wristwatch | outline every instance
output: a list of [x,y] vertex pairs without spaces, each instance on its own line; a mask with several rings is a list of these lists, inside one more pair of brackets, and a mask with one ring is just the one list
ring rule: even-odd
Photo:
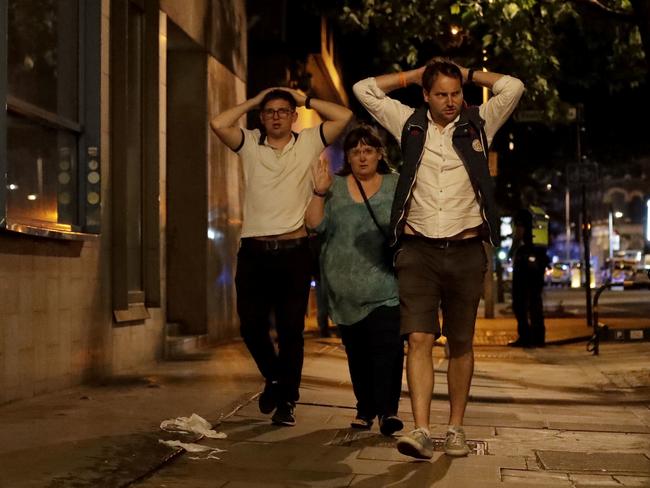
[[473,81],[473,75],[475,70],[472,68],[471,67],[468,71],[467,80],[466,82],[468,83],[472,83]]

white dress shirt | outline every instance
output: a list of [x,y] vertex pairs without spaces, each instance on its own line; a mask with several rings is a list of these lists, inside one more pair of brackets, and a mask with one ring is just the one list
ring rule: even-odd
[[[431,238],[445,238],[454,236],[465,230],[480,226],[483,222],[479,205],[468,174],[463,162],[453,148],[452,137],[458,118],[441,130],[435,123],[428,112],[428,126],[422,160],[417,172],[407,217],[407,225],[418,233]],[[358,99],[377,121],[382,125],[401,143],[402,128],[415,109],[389,97],[377,86],[375,78],[368,78],[355,84],[353,90]],[[498,130],[512,113],[524,91],[524,84],[519,80],[510,76],[503,76],[493,86],[492,90],[495,95],[479,107],[479,114],[485,121],[484,129],[490,145]]]

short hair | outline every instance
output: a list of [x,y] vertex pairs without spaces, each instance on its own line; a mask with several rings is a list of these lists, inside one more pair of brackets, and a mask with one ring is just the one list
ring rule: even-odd
[[[340,176],[346,176],[352,173],[352,169],[347,156],[349,150],[357,147],[360,143],[373,147],[381,151],[384,150],[384,145],[380,136],[374,127],[367,125],[362,125],[351,130],[346,136],[343,142],[344,158],[344,162],[342,167],[336,174]],[[384,156],[378,161],[377,172],[380,174],[388,174],[392,172],[391,168],[386,161]]]
[[432,62],[427,65],[422,76],[422,86],[426,92],[430,91],[433,84],[439,75],[443,75],[460,80],[462,85],[462,74],[458,66],[451,62],[438,60]]
[[289,104],[292,110],[295,110],[297,105],[295,100],[293,96],[288,92],[284,90],[279,89],[275,89],[268,92],[263,98],[258,107],[262,110],[265,108],[266,104],[273,100],[279,99],[286,100]]

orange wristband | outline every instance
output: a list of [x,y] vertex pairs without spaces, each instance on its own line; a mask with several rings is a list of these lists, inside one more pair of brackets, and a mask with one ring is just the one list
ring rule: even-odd
[[399,72],[398,74],[399,78],[399,84],[401,88],[406,87],[407,85],[406,77],[405,76],[403,72]]

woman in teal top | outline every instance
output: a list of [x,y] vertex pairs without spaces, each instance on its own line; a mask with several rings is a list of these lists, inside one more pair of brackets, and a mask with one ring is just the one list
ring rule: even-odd
[[[374,418],[379,417],[380,431],[385,435],[391,435],[403,427],[402,421],[397,417],[398,404],[401,391],[403,360],[403,345],[399,332],[399,299],[396,279],[386,260],[385,243],[397,178],[391,171],[384,158],[385,151],[380,138],[372,128],[363,126],[351,131],[344,140],[345,164],[333,180],[326,161],[314,168],[314,195],[306,211],[305,220],[307,226],[317,232],[322,237],[321,260],[321,272],[328,291],[329,314],[334,323],[338,324],[346,351],[353,388],[357,401],[357,415],[351,425],[358,428],[371,428]],[[359,185],[361,185],[383,233],[374,222],[365,204]]]

